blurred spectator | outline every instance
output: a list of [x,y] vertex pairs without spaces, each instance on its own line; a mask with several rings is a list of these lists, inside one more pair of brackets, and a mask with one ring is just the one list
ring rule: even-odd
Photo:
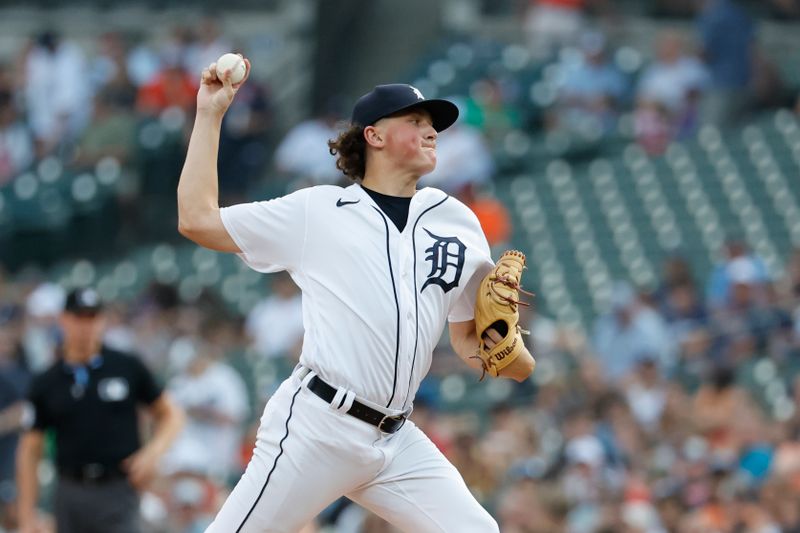
[[687,258],[678,253],[672,253],[662,264],[662,268],[660,284],[653,295],[653,297],[660,309],[666,307],[668,295],[671,289],[678,286],[689,285],[694,285],[695,281],[691,266]]
[[335,184],[343,180],[343,175],[336,167],[335,158],[331,155],[327,144],[330,139],[336,138],[339,132],[337,124],[343,117],[342,112],[343,106],[339,99],[335,97],[328,101],[324,110],[320,115],[301,122],[292,127],[279,143],[274,154],[274,162],[278,171],[292,180],[305,184]]
[[209,509],[209,490],[214,490],[203,479],[191,476],[179,476],[174,479],[169,496],[169,511],[168,532],[173,533],[203,533],[213,520],[215,508]]
[[118,303],[109,305],[106,312],[106,321],[107,325],[103,341],[110,348],[119,351],[128,352],[137,351],[138,339],[137,333],[131,324],[131,314],[127,306]]
[[138,112],[148,116],[157,116],[162,112],[168,109],[182,110],[184,120],[193,113],[195,102],[199,73],[188,73],[183,66],[182,57],[184,51],[176,46],[165,50],[161,58],[161,70],[153,79],[140,87],[137,96],[136,107]]
[[304,331],[303,322],[302,297],[296,285],[287,273],[278,273],[270,276],[271,294],[252,308],[247,317],[245,329],[253,344],[254,349],[259,356],[265,358],[286,358],[292,360],[299,356]]
[[126,39],[129,49],[125,61],[126,72],[128,77],[135,87],[138,88],[151,82],[159,72],[161,67],[159,54],[155,49],[152,42],[142,35],[137,32],[133,32],[126,35]]
[[800,306],[800,248],[795,248],[791,253],[787,261],[784,275],[777,283],[778,298],[781,304],[790,309],[796,306]]
[[222,126],[218,161],[221,204],[229,205],[245,201],[247,190],[260,178],[268,160],[267,145],[269,132],[273,129],[273,109],[266,88],[256,80],[249,78],[247,83],[240,87],[234,101],[225,115]]
[[513,103],[512,98],[507,94],[501,81],[492,77],[486,77],[472,83],[469,90],[469,96],[466,102],[466,112],[463,119],[465,123],[478,128],[483,134],[492,148],[501,144],[506,134],[513,129],[521,127],[521,117],[520,112]]
[[529,338],[532,350],[537,354],[537,366],[543,363],[555,365],[562,377],[568,373],[573,365],[586,354],[588,342],[583,332],[570,327],[542,314],[535,304],[521,311],[520,323],[528,325],[523,327],[531,332]]
[[643,100],[637,104],[634,120],[634,134],[637,141],[649,155],[657,156],[663,154],[675,136],[675,132],[672,127],[671,120],[668,110],[658,103],[653,101]]
[[481,447],[487,455],[491,453],[493,463],[499,466],[501,471],[510,471],[521,459],[534,456],[536,452],[536,435],[527,417],[520,411],[513,409],[507,404],[500,403],[492,409],[488,427],[483,436]]
[[791,105],[794,96],[793,89],[784,81],[781,66],[764,47],[755,44],[753,54],[752,77],[750,91],[752,100],[749,107],[752,112]]
[[72,164],[76,169],[92,169],[101,160],[107,157],[114,158],[121,165],[128,165],[133,157],[136,146],[136,118],[117,98],[110,89],[105,89],[96,96],[93,115],[90,126],[83,134],[76,147],[75,154]]
[[580,520],[577,515],[585,511],[594,512],[594,504],[600,503],[604,492],[611,488],[606,469],[606,454],[602,443],[594,433],[594,424],[590,417],[583,413],[575,413],[566,423],[565,433],[566,441],[564,451],[564,457],[566,461],[566,468],[561,478],[564,495],[573,506],[570,521]]
[[22,342],[28,359],[27,363],[32,372],[37,373],[51,365],[54,360],[57,346],[61,339],[61,334],[58,319],[64,304],[65,293],[61,287],[53,283],[46,282],[40,284],[28,295],[25,303],[26,323]]
[[547,57],[560,47],[567,46],[575,43],[585,23],[583,11],[590,0],[529,0],[528,6],[523,25],[529,47],[537,57]]
[[491,248],[495,250],[506,247],[510,241],[512,229],[510,213],[504,204],[487,189],[480,190],[477,186],[471,183],[467,183],[458,190],[456,197],[469,207],[476,215]]
[[702,49],[702,56],[710,72],[711,84],[703,102],[703,121],[715,124],[728,124],[740,118],[747,107],[749,98],[748,92],[752,79],[753,56],[755,39],[755,26],[753,20],[737,0],[703,0],[697,20]]
[[[663,151],[667,143],[675,138],[681,139],[695,132],[698,122],[698,105],[700,97],[708,83],[708,74],[700,61],[685,52],[682,36],[673,31],[667,31],[660,35],[657,45],[656,59],[645,71],[639,81],[637,89],[637,123],[640,127],[637,132],[637,137],[650,153],[659,153]],[[663,124],[656,128],[646,126],[655,118],[654,111]]]
[[494,471],[480,447],[480,440],[473,430],[461,429],[455,435],[447,457],[459,471],[470,490],[479,501],[491,494],[498,486],[500,472]]
[[35,153],[35,147],[31,133],[19,114],[14,101],[11,85],[7,80],[2,66],[0,66],[0,186],[10,181],[18,174],[29,167],[33,161]]
[[695,429],[707,440],[712,459],[719,461],[724,465],[730,466],[736,458],[742,443],[742,428],[758,416],[757,408],[748,392],[736,384],[734,370],[726,365],[719,365],[714,369],[709,382],[703,384],[693,398],[692,417]]
[[666,406],[668,387],[659,369],[659,360],[654,356],[644,352],[638,358],[633,373],[625,380],[624,389],[629,408],[639,426],[652,436],[659,430],[661,416]]
[[626,91],[626,81],[607,55],[607,45],[605,36],[598,32],[586,32],[580,38],[581,59],[576,62],[564,65],[563,82],[559,88],[555,120],[551,127],[577,132],[592,130],[600,132],[608,132],[613,129]]
[[767,511],[759,500],[758,494],[749,494],[740,498],[737,507],[738,513],[738,523],[736,527],[736,532],[747,533],[782,533],[782,529],[771,514]]
[[30,378],[30,374],[26,367],[25,359],[19,339],[21,335],[22,317],[21,310],[11,305],[4,305],[0,300],[0,531],[5,529],[12,530],[16,527],[16,506],[15,457],[19,433],[25,425],[26,411],[23,401],[27,394],[27,389]]
[[[436,144],[437,165],[433,172],[421,178],[419,185],[437,187],[450,194],[454,194],[462,188],[469,184],[480,187],[488,183],[492,180],[495,170],[495,164],[486,139],[477,128],[464,122],[463,117],[437,137]],[[456,98],[451,100],[458,104],[461,116],[467,112],[465,103]]]
[[191,473],[212,479],[223,485],[230,479],[241,474],[237,459],[243,431],[243,423],[248,413],[248,401],[246,387],[241,377],[226,363],[222,361],[217,347],[198,339],[183,338],[176,341],[170,351],[169,357],[178,374],[170,380],[166,388],[178,406],[184,409],[187,415],[186,425],[162,460],[162,468],[167,474],[182,473]]
[[674,370],[671,376],[673,380],[689,393],[693,394],[710,377],[713,363],[711,350],[712,346],[712,339],[708,329],[700,328],[688,332],[680,341],[679,346],[678,359]]
[[715,265],[708,279],[706,290],[707,303],[713,308],[718,308],[727,304],[731,295],[731,288],[734,283],[761,284],[768,280],[768,273],[763,260],[751,252],[745,242],[739,239],[731,238],[725,244],[722,261]]
[[184,62],[185,69],[192,73],[199,73],[225,53],[230,52],[234,50],[232,43],[224,36],[220,29],[219,20],[222,16],[220,12],[208,12],[203,15],[199,23],[193,25],[192,37],[187,47]]
[[91,112],[91,88],[89,78],[85,75],[87,68],[84,54],[76,44],[62,39],[54,30],[47,30],[39,35],[28,52],[25,68],[25,81],[24,94],[29,123],[35,136],[39,155],[49,154],[63,142],[71,142],[88,124]]
[[607,379],[617,381],[632,371],[640,354],[646,353],[656,355],[661,367],[667,369],[672,365],[674,346],[669,337],[666,325],[661,316],[640,301],[630,285],[623,283],[616,283],[612,291],[610,311],[598,318],[594,327],[593,345]]
[[568,506],[563,497],[557,489],[533,479],[521,479],[513,483],[505,489],[501,496],[498,512],[500,526],[503,533],[545,533],[555,531],[566,531],[564,521]]
[[120,32],[108,31],[98,36],[96,55],[90,62],[88,73],[92,81],[92,90],[93,94],[104,92],[109,95],[112,100],[122,107],[131,108],[135,102],[136,88],[129,78],[126,62],[126,52],[124,40]]
[[701,298],[694,284],[687,283],[675,286],[671,288],[661,309],[662,314],[667,322],[670,333],[670,337],[679,343],[690,333],[696,329],[707,325],[709,317]]

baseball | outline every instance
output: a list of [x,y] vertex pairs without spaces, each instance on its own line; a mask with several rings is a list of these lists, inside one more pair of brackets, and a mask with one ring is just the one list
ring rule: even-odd
[[217,76],[221,78],[226,70],[231,69],[231,83],[236,84],[240,82],[244,79],[247,69],[245,62],[240,55],[232,53],[226,53],[219,58],[216,63]]

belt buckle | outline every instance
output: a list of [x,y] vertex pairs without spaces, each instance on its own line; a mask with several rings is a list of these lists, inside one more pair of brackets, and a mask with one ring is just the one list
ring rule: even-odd
[[85,464],[81,469],[81,476],[82,480],[87,481],[98,481],[106,474],[106,470],[104,466],[100,464],[96,463]]
[[[386,414],[381,420],[377,426],[380,431],[385,434],[393,434],[400,430],[404,424],[407,418],[403,414],[399,415],[395,415],[391,416]],[[383,425],[387,420],[400,421],[399,425],[393,431],[389,431],[384,429]]]

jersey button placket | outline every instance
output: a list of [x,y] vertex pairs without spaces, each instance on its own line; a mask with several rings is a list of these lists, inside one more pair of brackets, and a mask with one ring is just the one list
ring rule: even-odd
[[407,393],[407,385],[411,368],[412,351],[414,346],[415,324],[413,275],[411,276],[413,261],[412,243],[409,236],[404,236],[401,242],[401,248],[399,256],[400,262],[401,279],[399,287],[401,305],[404,312],[401,316],[405,317],[405,326],[401,328],[401,334],[403,339],[400,359],[403,379],[397,391],[402,391],[403,398]]
[[400,256],[401,262],[402,282],[401,284],[404,295],[403,299],[406,310],[406,318],[411,321],[414,317],[414,308],[413,310],[414,294],[413,281],[411,273],[413,262],[411,241],[408,237],[404,237],[402,242],[403,248]]

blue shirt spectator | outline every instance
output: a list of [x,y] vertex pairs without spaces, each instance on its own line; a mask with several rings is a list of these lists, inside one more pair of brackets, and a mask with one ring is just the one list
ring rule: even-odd
[[708,0],[697,20],[699,32],[707,65],[711,75],[712,84],[715,88],[726,89],[745,89],[751,80],[752,56],[752,46],[755,34],[755,27],[753,21],[746,11],[732,0]]

